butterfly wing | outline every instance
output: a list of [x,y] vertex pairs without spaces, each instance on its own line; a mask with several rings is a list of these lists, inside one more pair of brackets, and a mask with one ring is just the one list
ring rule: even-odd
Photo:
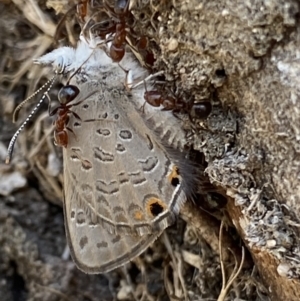
[[[141,68],[130,54],[126,54],[122,61],[123,69],[118,64],[114,64],[102,49],[91,49],[87,44],[80,42],[76,49],[64,47],[40,58],[36,62],[42,64],[53,64],[55,68],[63,65],[65,73],[76,70],[70,83],[77,86],[82,93],[71,103],[77,103],[79,97],[85,100],[69,108],[76,114],[71,114],[68,125],[68,146],[63,150],[64,162],[64,208],[67,237],[73,258],[79,268],[88,273],[99,273],[111,270],[129,261],[145,250],[166,227],[173,223],[174,218],[185,198],[180,172],[154,133],[157,128],[162,129],[169,145],[179,145],[182,136],[170,122],[164,131],[163,121],[158,114],[152,118],[153,130],[146,126],[142,111],[138,112],[136,104],[141,104],[143,90],[136,91],[129,97],[124,88],[125,73],[123,68],[133,70],[132,82],[143,79],[146,71]],[[91,96],[92,90],[97,92]]]
[[69,177],[65,177],[65,204],[64,209],[66,234],[72,257],[79,269],[87,273],[103,273],[114,269],[128,262],[143,252],[162,232],[155,232],[151,234],[142,236],[134,235],[127,235],[113,234],[104,229],[102,225],[93,220],[94,215],[84,204],[80,202],[80,196]]
[[118,89],[107,91],[104,86],[99,86],[99,91],[91,96],[77,106],[73,106],[71,110],[80,116],[81,120],[71,115],[68,127],[72,129],[73,133],[69,132],[69,145],[64,151],[64,183],[65,199],[64,206],[67,236],[73,257],[79,268],[88,273],[105,272],[124,264],[144,251],[166,227],[173,223],[178,204],[185,196],[182,190],[175,165],[171,161],[163,148],[158,144],[138,113],[129,98],[124,96],[124,91]]

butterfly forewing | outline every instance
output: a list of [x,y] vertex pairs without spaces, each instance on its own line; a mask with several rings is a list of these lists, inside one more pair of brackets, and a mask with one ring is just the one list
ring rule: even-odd
[[185,197],[180,185],[171,181],[175,168],[165,151],[156,141],[155,137],[145,125],[140,113],[136,109],[132,99],[128,97],[121,83],[116,89],[107,89],[106,83],[110,79],[107,73],[105,82],[99,81],[97,87],[97,92],[88,98],[77,106],[72,107],[72,111],[79,115],[81,120],[71,116],[68,126],[75,134],[69,133],[69,143],[64,152],[64,178],[66,227],[73,256],[79,267],[86,272],[103,272],[114,268],[130,260],[142,252],[161,232],[165,228],[173,222],[176,205],[180,204]]

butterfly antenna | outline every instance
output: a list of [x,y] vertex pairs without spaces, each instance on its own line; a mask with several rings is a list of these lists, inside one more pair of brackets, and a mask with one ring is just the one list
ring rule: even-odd
[[7,157],[6,155],[5,163],[8,164],[10,163],[15,143],[18,136],[32,117],[36,112],[37,110],[44,101],[49,92],[52,88],[58,76],[58,74],[63,74],[63,73],[65,69],[65,65],[64,58],[60,56],[55,61],[54,59],[53,65],[55,73],[53,77],[49,80],[40,88],[33,94],[30,96],[20,104],[18,106],[15,110],[13,115],[13,119],[15,122],[17,112],[23,107],[25,103],[43,89],[48,86],[47,90],[44,93],[42,97],[26,119],[15,133],[10,141],[7,152]]
[[15,143],[18,136],[32,117],[43,102],[45,100],[46,96],[51,89],[57,77],[57,72],[50,80],[37,91],[32,95],[21,103],[16,109],[14,113],[14,118],[17,110],[18,112],[22,106],[32,97],[35,95],[42,89],[46,86],[49,85],[47,89],[40,100],[31,112],[26,119],[15,133],[11,139],[8,147],[7,154],[5,161],[6,164],[9,164],[11,160],[12,155]]
[[18,117],[18,113],[25,104],[32,98],[40,92],[46,87],[51,84],[51,82],[55,79],[53,78],[57,76],[55,75],[50,79],[41,87],[37,90],[31,95],[26,99],[21,102],[15,109],[13,113],[13,117],[12,120],[14,124],[16,122]]

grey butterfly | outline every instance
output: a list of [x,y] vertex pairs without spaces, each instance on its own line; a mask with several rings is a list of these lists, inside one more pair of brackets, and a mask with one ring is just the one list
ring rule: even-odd
[[[175,217],[186,198],[180,168],[175,159],[170,157],[163,144],[179,147],[184,133],[175,126],[177,122],[172,114],[166,114],[148,105],[143,108],[143,101],[144,85],[128,90],[132,84],[142,80],[148,75],[129,52],[121,62],[122,68],[111,60],[102,49],[90,49],[84,42],[80,42],[76,49],[64,47],[55,50],[37,60],[39,64],[53,64],[55,68],[63,66],[64,74],[71,74],[75,71],[70,83],[78,87],[81,93],[70,103],[80,103],[70,108],[75,114],[70,114],[68,126],[72,131],[68,131],[68,146],[63,149],[64,167],[64,208],[66,232],[72,256],[78,268],[87,273],[103,273],[123,265],[140,254],[161,234],[164,229],[173,223]],[[166,123],[167,115],[170,121]],[[128,74],[123,70],[130,70]],[[81,118],[76,118],[76,114]]]

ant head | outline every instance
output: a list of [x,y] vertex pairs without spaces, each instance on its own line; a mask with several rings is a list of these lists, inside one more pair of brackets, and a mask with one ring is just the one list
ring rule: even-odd
[[192,118],[205,119],[209,116],[212,110],[212,106],[210,102],[201,102],[197,103],[194,103],[191,108],[190,115]]
[[58,93],[58,98],[59,102],[63,105],[65,105],[74,100],[78,95],[80,91],[76,86],[72,85],[65,85],[67,86],[63,86]]
[[115,2],[115,6],[114,9],[116,14],[121,15],[121,14],[126,15],[128,12],[130,1],[128,0],[118,0]]

